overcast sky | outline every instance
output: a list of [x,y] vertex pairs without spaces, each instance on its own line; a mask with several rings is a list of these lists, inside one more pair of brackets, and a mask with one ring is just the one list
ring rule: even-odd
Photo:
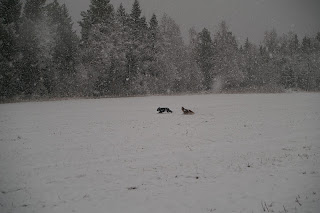
[[[143,15],[150,19],[153,12],[158,16],[158,20],[164,13],[166,13],[178,23],[184,37],[188,38],[188,30],[193,26],[198,32],[205,27],[209,29],[212,33],[216,31],[217,26],[222,20],[226,21],[231,30],[236,36],[239,42],[243,43],[246,37],[253,42],[259,44],[263,37],[265,31],[275,28],[279,35],[286,33],[292,30],[297,33],[300,39],[305,35],[314,36],[315,32],[320,32],[320,0],[139,0]],[[79,27],[77,23],[81,19],[80,12],[85,11],[89,8],[90,0],[60,0],[61,3],[66,3],[75,24],[75,28],[79,31]],[[116,10],[121,2],[122,2],[128,12],[130,12],[134,0],[110,0]]]

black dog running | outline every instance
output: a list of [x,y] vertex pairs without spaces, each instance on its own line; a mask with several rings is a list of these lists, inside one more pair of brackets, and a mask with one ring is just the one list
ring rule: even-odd
[[172,113],[172,111],[168,108],[162,108],[160,107],[156,110],[160,113],[167,112],[168,113]]

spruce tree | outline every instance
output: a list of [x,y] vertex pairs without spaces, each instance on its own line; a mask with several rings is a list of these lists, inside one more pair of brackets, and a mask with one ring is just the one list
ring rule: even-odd
[[199,56],[198,55],[198,48],[197,50],[198,44],[198,35],[197,31],[193,28],[189,28],[189,40],[190,42],[187,49],[188,51],[188,58],[186,58],[187,62],[187,68],[188,72],[186,72],[187,76],[186,85],[187,85],[186,89],[187,91],[196,92],[200,91],[204,89],[203,82],[204,79],[203,74],[197,62]]
[[248,88],[252,87],[257,86],[258,72],[258,49],[254,44],[249,41],[249,37],[248,39],[247,37],[245,43],[243,47],[243,51],[241,52],[243,59],[242,64],[241,62],[239,66],[240,66],[242,71],[245,76],[244,83],[243,81],[243,86]]
[[141,14],[140,4],[139,4],[138,0],[135,0],[132,7],[130,16],[131,18],[133,23],[131,23],[135,26],[138,26],[140,22]]
[[316,35],[316,39],[319,43],[320,41],[320,33],[319,31]]
[[265,34],[263,42],[270,56],[271,56],[278,53],[279,49],[278,42],[278,37],[277,33],[275,29],[270,30],[272,31],[266,31]]
[[302,41],[302,47],[301,45],[302,50],[304,53],[308,53],[311,49],[311,38],[307,37],[309,36],[304,36],[303,40]]
[[[76,79],[76,67],[78,59],[78,38],[75,32],[72,28],[73,24],[67,8],[65,4],[59,5],[58,1],[54,0],[54,1],[46,6],[46,10],[48,18],[48,23],[51,27],[52,33],[54,33],[54,44],[52,48],[52,66],[50,71],[51,75],[46,76],[49,76],[47,81],[48,87],[53,87],[51,92],[53,92],[57,95],[62,96],[68,96],[72,95],[75,91]],[[54,73],[54,78],[52,75]]]
[[161,71],[159,79],[161,79],[160,90],[162,93],[167,92],[178,92],[182,91],[185,86],[182,80],[185,76],[185,60],[187,59],[186,54],[186,48],[182,38],[180,29],[176,22],[171,18],[168,15],[164,14],[160,22],[160,31],[162,39],[163,46],[164,60],[163,58],[164,63],[163,67],[164,67]]
[[19,69],[21,69],[20,83],[22,95],[30,96],[31,95],[45,95],[47,91],[44,85],[44,77],[46,70],[46,65],[49,49],[47,43],[52,40],[47,38],[51,37],[48,31],[48,27],[45,21],[44,8],[46,1],[44,0],[36,1],[38,0],[27,0],[24,6],[24,10],[20,29],[19,46],[21,50],[21,55],[19,63]]
[[264,37],[262,44],[262,51],[263,49],[260,65],[261,68],[259,74],[261,85],[271,91],[275,91],[279,90],[280,81],[284,63],[283,56],[282,58],[284,48],[281,48],[285,45],[281,45],[281,37],[279,37],[275,29],[270,30],[272,31],[266,31]]
[[293,54],[297,53],[297,52],[299,48],[299,42],[297,34],[292,34],[294,35],[290,38],[289,45],[290,53]]
[[159,76],[160,71],[161,73],[161,58],[163,58],[162,43],[159,26],[157,18],[155,14],[154,13],[149,21],[149,24],[147,32],[147,36],[145,44],[145,47],[142,53],[143,59],[142,57],[143,68],[144,80],[146,93],[152,94],[158,92],[157,79]]
[[129,88],[131,94],[139,94],[143,93],[143,87],[145,86],[144,77],[144,72],[142,68],[143,62],[145,55],[144,51],[146,44],[147,29],[147,25],[145,17],[141,17],[141,11],[139,1],[135,0],[132,6],[129,22],[129,29],[130,43],[128,47],[129,51],[126,53],[127,67],[127,87]]
[[153,42],[155,42],[160,39],[160,31],[158,22],[157,18],[155,14],[153,14],[150,20],[149,25],[150,26],[149,29],[149,39]]
[[214,68],[216,82],[214,87],[221,84],[221,88],[215,88],[217,89],[230,88],[234,87],[238,87],[244,79],[244,74],[240,68],[241,60],[240,54],[238,49],[238,45],[234,35],[229,30],[225,21],[222,21],[219,26],[219,28],[214,37],[214,50],[215,48],[214,64],[215,70]]
[[116,14],[116,18],[121,25],[124,26],[128,25],[128,22],[129,16],[126,12],[124,6],[123,8],[122,2],[117,10]]
[[139,4],[138,0],[135,0],[132,6],[131,12],[130,15],[130,19],[131,37],[133,41],[145,42],[144,41],[145,37],[147,32],[146,33],[147,27],[146,19],[143,15],[141,18],[141,14],[142,12],[140,8],[140,4]]
[[114,21],[114,10],[113,6],[110,2],[110,0],[91,0],[91,3],[88,10],[85,12],[81,12],[82,19],[79,23],[81,27],[81,38],[83,42],[87,41],[90,35],[90,31],[93,25],[100,24],[108,25],[110,28],[106,28],[104,33],[111,33],[112,29],[109,25],[112,25]]
[[21,57],[19,65],[19,69],[21,70],[20,83],[20,88],[23,95],[29,96],[33,94],[39,81],[41,77],[40,69],[38,63],[38,58],[40,51],[39,43],[37,39],[37,35],[34,23],[28,19],[24,19],[21,27],[20,28],[20,33],[21,33],[19,38],[20,42],[19,47],[21,51]]
[[20,18],[22,6],[22,3],[19,1],[21,0],[1,0],[0,3],[0,15],[3,24],[8,25],[12,23],[18,23],[18,21]]
[[20,1],[21,0],[1,0],[0,3],[0,29],[1,31],[0,36],[1,44],[0,42],[1,47],[0,51],[3,58],[4,56],[7,60],[11,61],[15,58],[14,57],[17,52],[17,41],[16,41],[18,34],[18,30],[20,19],[22,5]]
[[88,10],[85,12],[81,12],[82,19],[83,20],[79,22],[81,27],[81,50],[82,60],[83,64],[86,69],[88,78],[88,82],[87,86],[91,92],[97,95],[103,94],[107,89],[109,82],[108,78],[110,69],[112,46],[113,47],[112,41],[115,31],[115,14],[113,6],[110,2],[110,0],[92,0]]
[[297,66],[297,61],[298,63],[300,57],[298,56],[299,52],[298,50],[299,48],[299,41],[297,36],[298,35],[292,32],[287,33],[289,34],[285,34],[279,39],[280,51],[279,55],[280,56],[276,57],[280,59],[276,60],[278,68],[281,72],[280,81],[280,85],[284,87],[286,89],[291,89],[295,87],[296,87],[296,80],[297,72],[296,74]]
[[18,94],[19,75],[19,71],[16,66],[16,59],[19,54],[18,44],[19,30],[19,25],[22,5],[20,0],[0,0],[0,98],[9,98],[13,96]]
[[249,39],[247,36],[244,46],[244,51],[247,51],[245,52],[249,51],[249,50],[251,46],[251,42],[250,44]]
[[45,5],[46,1],[47,0],[27,0],[24,6],[24,17],[32,21],[36,21],[42,18],[43,13],[43,9]]
[[97,94],[104,95],[110,95],[114,96],[119,95],[125,95],[128,93],[129,89],[127,82],[128,77],[126,56],[128,53],[130,45],[129,26],[129,16],[126,12],[122,4],[121,3],[116,12],[115,17],[115,22],[113,26],[113,32],[107,36],[102,36],[102,39],[99,43],[101,42],[103,47],[103,52],[109,54],[105,57],[109,59],[104,61],[105,68],[102,72],[98,79],[95,83],[95,90]]
[[210,90],[212,86],[213,72],[213,59],[214,53],[213,44],[210,33],[205,27],[199,34],[198,37],[198,41],[196,49],[197,53],[196,54],[196,61],[198,64],[200,68],[203,73],[204,79],[204,86],[205,90]]

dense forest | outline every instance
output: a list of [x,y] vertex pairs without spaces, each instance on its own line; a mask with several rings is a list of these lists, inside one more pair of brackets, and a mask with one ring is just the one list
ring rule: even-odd
[[129,13],[121,4],[117,9],[107,0],[92,0],[89,9],[81,13],[82,19],[79,24],[81,28],[80,37],[73,28],[73,22],[66,6],[55,0],[49,3],[44,0],[26,0],[24,4],[19,0],[0,0],[0,97],[1,101],[42,98],[87,97],[125,96],[161,94],[172,94],[210,92],[270,92],[299,91],[320,91],[320,32],[310,37],[306,36],[300,39],[293,31],[279,36],[275,30],[266,31],[259,45],[251,43],[248,38],[244,41],[238,41],[225,21],[221,22],[216,32],[211,32],[205,28],[199,32],[190,28],[188,42],[184,42],[179,27],[175,21],[166,14],[159,18],[154,13],[149,21],[142,14],[138,0],[135,0]]

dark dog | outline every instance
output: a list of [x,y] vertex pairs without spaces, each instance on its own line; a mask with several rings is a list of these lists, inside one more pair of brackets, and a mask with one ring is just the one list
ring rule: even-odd
[[167,112],[169,113],[173,113],[172,112],[169,108],[163,108],[160,107],[156,110],[160,113]]
[[194,114],[194,112],[188,109],[186,109],[183,107],[181,108],[183,112],[183,114],[188,114],[189,115]]

